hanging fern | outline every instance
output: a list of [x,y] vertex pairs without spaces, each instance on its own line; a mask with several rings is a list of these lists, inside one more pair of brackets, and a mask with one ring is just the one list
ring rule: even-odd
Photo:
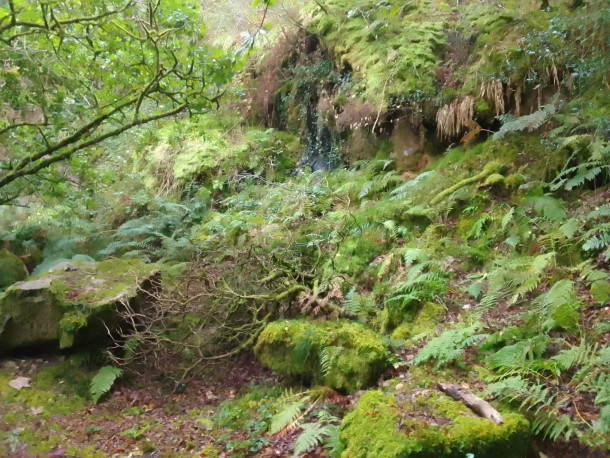
[[123,374],[123,370],[112,366],[103,366],[98,372],[91,381],[89,391],[91,398],[94,403],[98,403],[99,399],[110,391],[116,380]]

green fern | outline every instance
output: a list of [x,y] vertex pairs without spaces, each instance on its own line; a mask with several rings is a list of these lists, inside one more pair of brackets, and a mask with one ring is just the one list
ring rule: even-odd
[[477,322],[467,327],[446,331],[439,336],[434,338],[427,343],[425,347],[421,350],[413,361],[413,365],[418,365],[431,360],[436,360],[437,367],[441,367],[460,358],[464,355],[465,348],[479,343],[490,336],[487,334],[478,334],[477,331],[481,328],[481,324]]
[[316,423],[306,423],[301,425],[302,431],[295,441],[294,452],[297,456],[305,453],[320,445],[323,441],[325,436],[328,436],[327,427]]
[[544,276],[545,271],[554,264],[555,256],[555,252],[551,252],[532,257],[508,257],[496,259],[487,276],[488,287],[487,292],[479,304],[484,307],[489,307],[504,299],[508,296],[513,295],[508,303],[514,304],[525,295],[537,289]]
[[300,418],[303,409],[305,405],[302,398],[301,400],[290,403],[284,406],[281,411],[272,417],[269,430],[270,434],[275,434],[283,430],[287,427],[292,424]]
[[[577,151],[584,150],[589,153],[588,159],[574,166],[568,167],[567,165],[550,184],[551,191],[562,189],[569,191],[579,187],[600,177],[606,177],[610,176],[610,164],[607,162],[610,157],[610,143],[600,139],[592,141],[582,141],[583,137],[579,135],[564,139],[563,146],[576,145]],[[570,159],[571,160],[576,156],[576,152]]]
[[516,118],[510,115],[503,115],[498,117],[503,124],[499,131],[492,136],[493,140],[502,140],[508,133],[513,132],[532,131],[537,129],[549,120],[556,112],[556,107],[550,103],[534,113]]
[[565,202],[557,199],[548,194],[543,196],[531,196],[526,199],[526,202],[531,205],[538,215],[549,221],[556,222],[563,221],[567,215],[565,208]]
[[324,376],[328,374],[332,368],[335,361],[338,356],[343,350],[344,348],[340,346],[327,346],[322,349],[319,356],[319,362],[322,375]]
[[345,312],[351,315],[359,317],[365,317],[372,314],[377,310],[373,301],[370,295],[359,294],[353,287],[345,296],[344,302]]
[[112,366],[103,366],[98,372],[91,381],[89,391],[91,398],[94,403],[98,403],[99,399],[110,391],[116,380],[123,374],[123,370]]

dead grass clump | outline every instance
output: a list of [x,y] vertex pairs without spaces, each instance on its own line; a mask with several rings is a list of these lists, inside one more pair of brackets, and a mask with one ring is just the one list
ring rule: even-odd
[[285,34],[284,39],[278,41],[278,43],[266,54],[261,63],[253,72],[253,83],[248,100],[247,112],[248,117],[258,119],[267,126],[273,125],[273,121],[275,105],[275,95],[282,85],[288,76],[289,70],[284,68],[293,55],[297,52],[302,38],[298,32],[294,32]]
[[503,84],[499,79],[495,79],[485,81],[481,84],[480,91],[480,96],[489,100],[494,104],[496,116],[506,113],[506,109],[504,95],[504,88]]
[[464,131],[472,126],[474,111],[474,100],[468,96],[464,96],[456,99],[445,105],[438,111],[436,116],[437,126],[437,134],[440,139],[446,139],[446,140],[460,136]]

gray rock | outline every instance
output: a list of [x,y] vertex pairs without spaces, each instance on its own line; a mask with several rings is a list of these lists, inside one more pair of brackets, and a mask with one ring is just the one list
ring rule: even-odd
[[31,280],[16,283],[0,295],[0,354],[12,349],[40,345],[50,345],[64,348],[97,339],[107,334],[106,326],[115,327],[121,324],[120,311],[124,304],[129,303],[131,307],[137,309],[143,304],[147,296],[146,291],[156,286],[154,280],[158,275],[158,268],[140,261],[112,259],[98,263],[82,262],[72,262],[69,269],[58,269]]

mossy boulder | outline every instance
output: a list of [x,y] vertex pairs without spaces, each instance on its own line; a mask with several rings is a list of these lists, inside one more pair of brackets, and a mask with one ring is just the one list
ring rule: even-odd
[[60,264],[47,273],[28,281],[15,283],[0,296],[0,353],[17,348],[51,344],[66,348],[78,343],[90,341],[105,336],[107,332],[105,324],[110,327],[120,325],[119,310],[126,304],[139,308],[147,296],[145,291],[154,287],[153,279],[157,276],[158,270],[156,266],[144,264],[140,261],[112,259],[98,263],[88,262],[73,262]]
[[2,249],[0,252],[0,289],[5,288],[19,281],[23,280],[28,277],[28,272],[24,264],[20,258],[6,249]]
[[406,340],[407,339],[426,332],[430,332],[434,330],[445,314],[445,309],[439,305],[431,302],[427,302],[420,309],[412,322],[408,323],[404,323],[395,329],[392,335],[393,338]]
[[380,335],[358,323],[346,322],[310,322],[302,320],[283,320],[269,324],[259,337],[254,349],[257,359],[271,369],[279,373],[296,376],[301,376],[344,392],[353,392],[373,384],[388,365],[387,352]]
[[439,457],[462,458],[472,453],[476,458],[489,458],[499,456],[506,458],[523,458],[529,455],[529,423],[523,416],[515,413],[503,413],[504,423],[499,425],[478,417],[462,404],[439,392],[426,390],[393,396],[377,391],[369,391],[361,397],[355,410],[345,417],[341,426],[341,438],[346,447],[341,457],[348,458],[435,458]]

